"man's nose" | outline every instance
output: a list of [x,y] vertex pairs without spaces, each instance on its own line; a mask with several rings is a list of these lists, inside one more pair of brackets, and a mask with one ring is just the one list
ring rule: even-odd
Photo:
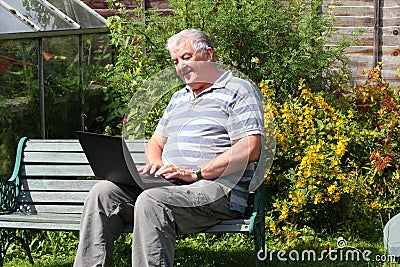
[[178,60],[177,65],[178,66],[181,68],[186,67],[187,66],[185,61],[183,60]]
[[184,60],[179,60],[176,65],[176,69],[179,70],[177,71],[185,69],[187,66],[188,68],[188,66]]

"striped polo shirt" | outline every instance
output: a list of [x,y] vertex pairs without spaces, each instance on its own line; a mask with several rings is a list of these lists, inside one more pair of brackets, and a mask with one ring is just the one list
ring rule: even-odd
[[[173,95],[155,131],[159,135],[167,138],[163,151],[162,159],[165,164],[169,164],[183,168],[194,168],[213,159],[233,145],[234,141],[253,134],[264,134],[263,111],[261,98],[259,93],[249,82],[233,76],[232,71],[226,71],[213,85],[194,97],[190,87],[183,88]],[[231,186],[231,192],[230,209],[244,212],[247,205],[248,189],[251,178],[254,172],[254,164],[248,164],[247,169],[236,173],[236,179],[229,177],[230,181],[234,181]]]

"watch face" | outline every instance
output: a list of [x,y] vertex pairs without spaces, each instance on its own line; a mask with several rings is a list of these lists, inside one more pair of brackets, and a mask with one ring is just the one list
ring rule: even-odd
[[197,168],[193,168],[192,171],[196,176],[198,180],[204,179],[203,178],[201,172],[201,170],[198,166]]
[[197,167],[198,168],[194,168],[193,167],[192,172],[197,174],[197,173],[201,171],[201,169]]

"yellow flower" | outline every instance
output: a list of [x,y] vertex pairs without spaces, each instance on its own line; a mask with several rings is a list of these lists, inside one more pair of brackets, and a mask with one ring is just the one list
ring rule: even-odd
[[281,229],[277,229],[277,227],[275,223],[276,222],[272,222],[269,226],[269,227],[273,234],[274,233],[275,235],[279,235],[281,231],[279,230]]
[[327,189],[327,194],[331,196],[337,191],[337,189],[336,185],[330,185]]
[[280,204],[276,202],[275,201],[272,205],[274,208],[279,209],[280,209]]
[[372,209],[376,210],[380,210],[382,208],[382,204],[376,201],[375,201],[371,203],[370,206]]
[[283,220],[287,218],[288,216],[289,210],[287,206],[286,205],[282,207],[281,214],[279,218],[281,220]]
[[269,226],[270,229],[274,234],[276,230],[276,225],[273,221]]
[[302,91],[302,95],[305,100],[308,101],[312,98],[312,96],[311,92],[306,89],[303,89]]
[[322,195],[320,193],[316,193],[314,197],[314,204],[319,204],[322,200]]
[[296,239],[298,235],[298,232],[296,231],[291,231],[288,233],[288,237],[291,239]]
[[256,63],[256,64],[260,63],[260,59],[256,57],[252,57],[251,61],[252,63]]
[[305,196],[302,192],[297,192],[296,195],[298,200],[300,204],[304,204],[306,203]]
[[337,193],[332,196],[332,200],[330,200],[334,203],[338,202],[340,200],[340,196],[339,193]]
[[346,150],[347,144],[347,142],[346,141],[340,140],[337,144],[335,151],[336,154],[340,156],[343,156]]
[[299,178],[299,179],[296,184],[296,186],[298,189],[302,189],[306,188],[307,184],[306,180],[303,178]]

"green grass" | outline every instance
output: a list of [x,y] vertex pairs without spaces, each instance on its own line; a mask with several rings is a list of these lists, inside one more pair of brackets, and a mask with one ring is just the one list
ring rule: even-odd
[[[191,267],[195,266],[204,267],[212,267],[216,266],[227,267],[241,267],[254,266],[255,260],[255,256],[251,237],[246,235],[234,234],[206,234],[202,234],[179,236],[177,243],[174,266],[185,267]],[[323,260],[317,260],[320,256],[321,251],[316,251],[316,260],[298,259],[299,260],[289,260],[289,253],[295,257],[295,250],[300,254],[306,250],[311,250],[312,244],[303,244],[301,248],[291,248],[291,250],[285,251],[286,255],[287,261],[278,260],[277,251],[281,248],[277,244],[268,239],[267,246],[270,253],[274,248],[275,252],[265,261],[265,266],[281,267],[286,266],[292,266],[296,267],[305,266],[325,267],[342,266],[349,266],[387,267],[400,266],[392,264],[388,262],[378,262],[374,261],[374,257],[386,255],[381,240],[374,241],[352,240],[347,243],[347,247],[342,249],[342,260],[339,259],[340,255],[340,250],[331,254],[331,259],[326,252]],[[53,247],[57,241],[57,246],[64,247],[59,243],[64,243],[66,249],[60,249],[54,250],[46,245],[46,240],[41,240],[37,243],[32,243],[33,256],[35,261],[34,267],[63,267],[72,266],[77,247],[71,246],[71,242],[76,244],[77,241],[70,237],[66,239],[54,239],[49,242]],[[121,267],[130,266],[130,260],[131,250],[130,243],[131,235],[125,234],[117,241],[114,253],[114,267]],[[28,259],[19,246],[13,246],[7,255],[4,264],[5,267],[31,267]],[[346,262],[345,253],[347,250],[363,252],[367,250],[371,251],[370,257],[371,261],[356,260],[349,253]],[[41,236],[45,239],[48,238],[57,238],[53,234]],[[323,241],[330,241],[334,245],[337,239],[331,238]],[[42,249],[34,248],[35,244],[41,244]],[[65,234],[59,234],[58,236],[65,236]],[[338,258],[334,260],[336,254]],[[335,246],[329,249],[335,249]]]

